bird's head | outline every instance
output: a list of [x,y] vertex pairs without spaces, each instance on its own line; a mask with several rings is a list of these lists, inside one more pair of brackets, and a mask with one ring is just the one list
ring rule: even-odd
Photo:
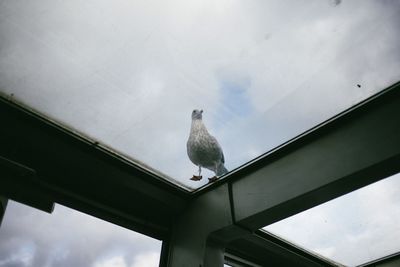
[[202,119],[202,116],[203,110],[198,110],[196,109],[192,111],[192,120],[198,119]]

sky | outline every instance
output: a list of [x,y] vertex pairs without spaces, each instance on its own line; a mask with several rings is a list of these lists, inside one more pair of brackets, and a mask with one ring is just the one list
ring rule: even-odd
[[[371,0],[335,1],[301,0],[284,1],[204,0],[140,1],[118,0],[58,1],[50,0],[30,1],[24,0],[8,1],[2,0],[0,6],[0,91],[20,101],[57,121],[90,137],[138,162],[142,162],[187,187],[198,188],[209,181],[194,182],[188,179],[198,170],[186,156],[186,144],[189,134],[192,109],[204,109],[203,119],[210,132],[218,139],[224,151],[227,169],[232,170],[398,81],[400,76],[399,1],[392,0],[375,1]],[[205,172],[203,176],[212,176],[211,172]]]
[[[400,2],[396,0],[323,0],[255,1],[239,0],[150,0],[146,1],[112,0],[63,1],[47,0],[0,0],[0,93],[19,101],[58,122],[93,139],[138,163],[142,164],[189,189],[195,189],[207,183],[207,178],[198,183],[188,180],[198,170],[186,156],[186,141],[189,135],[192,109],[204,109],[203,120],[209,130],[218,140],[224,151],[227,169],[232,170],[397,82],[400,77],[400,24],[399,20]],[[203,176],[212,177],[212,172],[204,171]]]
[[52,214],[47,213],[16,202],[9,201],[0,230],[0,267],[68,267],[72,266],[79,267],[158,267],[161,248],[161,241],[143,235],[57,204]]
[[355,266],[381,258],[400,251],[400,245],[398,241],[400,237],[400,173],[385,179],[300,213],[268,226],[263,229],[294,243],[347,266]]

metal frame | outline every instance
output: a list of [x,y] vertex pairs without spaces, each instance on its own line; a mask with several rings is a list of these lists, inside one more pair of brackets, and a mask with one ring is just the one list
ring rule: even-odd
[[0,228],[1,226],[2,221],[7,205],[8,199],[5,198],[0,196]]
[[[400,171],[400,119],[400,87],[398,83],[356,106],[234,171],[216,183],[192,192],[185,191],[182,187],[160,178],[154,170],[137,166],[121,155],[115,153],[100,144],[47,119],[7,98],[0,98],[0,117],[4,126],[1,132],[0,149],[0,195],[13,199],[46,211],[51,212],[54,203],[59,203],[164,241],[160,266],[223,266],[225,251],[242,254],[243,258],[263,266],[268,266],[268,260],[262,256],[267,253],[271,259],[279,261],[281,266],[338,266],[338,264],[309,253],[288,243],[284,244],[257,231],[262,227],[371,183]],[[243,244],[253,247],[256,252],[246,251]]]
[[384,257],[377,260],[372,261],[358,266],[359,267],[395,267],[400,265],[400,252],[398,252]]
[[[225,250],[228,254],[228,259],[230,255],[236,255],[240,256],[234,260],[243,259],[245,264],[248,261],[254,264],[264,266],[341,266],[343,265],[306,250],[263,230],[259,230],[252,235],[247,236],[244,238],[236,240],[228,245]],[[257,254],[253,252],[257,250]]]

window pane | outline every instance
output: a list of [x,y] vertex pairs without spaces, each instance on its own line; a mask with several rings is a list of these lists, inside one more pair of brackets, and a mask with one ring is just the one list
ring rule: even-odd
[[130,267],[159,266],[159,260],[161,248],[161,241],[154,239],[76,211],[59,205],[57,205],[52,215],[12,201],[9,201],[0,231],[0,266],[17,266],[34,267],[38,266],[57,267],[63,266],[68,267],[72,266],[79,267]]
[[[125,155],[137,163],[141,162],[192,189],[208,183],[207,179],[197,182],[188,179],[198,171],[186,156],[186,144],[191,123],[192,109],[204,109],[203,119],[208,129],[218,140],[224,151],[227,170],[232,170],[398,81],[400,77],[399,1],[343,1],[339,0],[289,1],[227,1],[199,0],[101,1],[96,0],[78,1],[19,0],[21,1],[0,1],[0,91],[8,97],[15,99]],[[212,172],[204,170],[204,177],[214,176]]]
[[400,173],[318,206],[268,226],[264,229],[300,246],[340,263],[350,266],[354,266],[378,259],[400,251]]

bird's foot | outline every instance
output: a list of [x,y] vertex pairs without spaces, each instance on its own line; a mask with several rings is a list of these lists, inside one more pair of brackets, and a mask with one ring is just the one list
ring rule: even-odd
[[217,176],[213,176],[213,177],[208,178],[210,184],[211,183],[217,181],[219,178]]
[[200,176],[193,175],[193,177],[189,179],[195,181],[200,181],[202,178],[202,176],[198,175]]

